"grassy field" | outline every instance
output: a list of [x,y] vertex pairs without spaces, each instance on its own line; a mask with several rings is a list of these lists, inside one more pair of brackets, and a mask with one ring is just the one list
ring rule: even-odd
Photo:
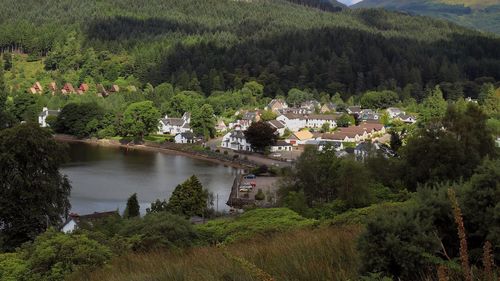
[[256,236],[249,240],[238,242],[227,246],[195,248],[185,252],[158,252],[142,254],[132,254],[114,259],[107,267],[96,272],[85,274],[76,274],[68,279],[74,281],[122,281],[126,280],[141,281],[150,281],[205,280],[203,281],[220,280],[249,281],[258,280],[356,280],[359,267],[359,258],[356,251],[356,239],[362,228],[355,226],[341,228],[331,227],[316,229],[304,229],[286,233],[276,234],[271,237]]

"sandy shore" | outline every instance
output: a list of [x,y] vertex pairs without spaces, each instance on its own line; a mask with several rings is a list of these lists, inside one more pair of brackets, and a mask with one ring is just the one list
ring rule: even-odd
[[216,159],[209,156],[201,155],[194,152],[192,153],[168,148],[152,146],[145,145],[129,144],[122,144],[117,141],[106,139],[79,139],[73,136],[69,135],[56,134],[54,136],[55,140],[63,142],[77,142],[100,146],[111,147],[121,147],[127,149],[131,149],[147,151],[154,151],[174,155],[179,155],[201,160],[207,161],[232,167],[242,169],[246,169],[253,168],[252,166],[228,160]]

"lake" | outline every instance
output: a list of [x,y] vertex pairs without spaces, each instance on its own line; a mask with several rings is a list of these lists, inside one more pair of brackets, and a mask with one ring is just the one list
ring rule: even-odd
[[70,161],[62,167],[61,172],[69,177],[72,185],[71,199],[72,212],[80,214],[117,210],[123,212],[128,198],[132,193],[137,193],[142,213],[158,198],[162,199],[169,198],[176,186],[184,181],[193,174],[197,176],[204,186],[218,198],[218,210],[221,211],[229,208],[226,204],[234,178],[239,171],[234,168],[188,157],[151,151],[132,150],[116,147],[107,147],[81,143],[68,143]]

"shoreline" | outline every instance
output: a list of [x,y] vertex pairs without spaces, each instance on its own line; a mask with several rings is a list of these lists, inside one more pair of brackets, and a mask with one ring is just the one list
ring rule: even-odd
[[158,152],[166,154],[183,156],[188,157],[199,160],[207,161],[212,163],[219,164],[232,167],[238,169],[250,169],[255,167],[241,163],[237,163],[233,161],[220,159],[216,159],[212,157],[198,154],[197,153],[178,150],[171,148],[160,147],[143,144],[135,144],[131,145],[119,143],[118,141],[107,139],[79,139],[75,136],[59,134],[56,134],[53,136],[56,141],[63,142],[76,142],[99,146],[110,147],[114,147],[137,150]]

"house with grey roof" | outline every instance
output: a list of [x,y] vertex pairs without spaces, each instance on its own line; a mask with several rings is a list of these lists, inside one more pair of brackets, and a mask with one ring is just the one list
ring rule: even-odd
[[192,132],[190,125],[191,117],[190,113],[186,112],[181,118],[170,118],[166,115],[165,117],[160,120],[159,133],[162,134],[178,135],[179,133]]
[[374,121],[379,120],[380,117],[378,113],[371,109],[363,109],[359,114],[359,119],[363,121]]
[[238,129],[231,132],[228,132],[223,138],[221,144],[222,147],[225,148],[237,151],[252,151],[251,145],[247,141],[244,132]]
[[271,120],[267,122],[271,127],[275,129],[279,136],[283,136],[285,132],[286,127],[284,123],[278,120]]

